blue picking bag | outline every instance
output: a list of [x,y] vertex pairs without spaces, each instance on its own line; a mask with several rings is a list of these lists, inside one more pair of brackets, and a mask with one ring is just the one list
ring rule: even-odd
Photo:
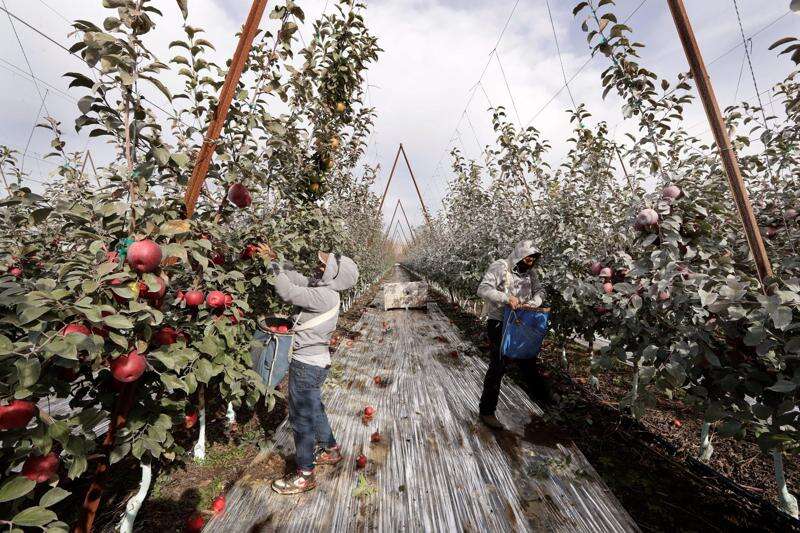
[[284,378],[288,371],[291,358],[293,339],[293,333],[282,334],[257,331],[253,337],[262,343],[263,347],[256,347],[251,350],[254,371],[260,375],[264,383],[269,387],[273,388]]
[[504,308],[503,331],[501,345],[501,354],[512,359],[533,359],[537,357],[540,351],[543,340],[547,332],[549,319],[549,310],[522,308],[513,310],[509,307]]

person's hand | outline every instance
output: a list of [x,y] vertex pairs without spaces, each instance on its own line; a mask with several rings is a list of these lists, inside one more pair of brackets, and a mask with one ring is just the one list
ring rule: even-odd
[[519,299],[515,296],[511,295],[513,296],[509,296],[508,303],[508,305],[513,309],[511,310],[516,310],[520,305],[521,303]]

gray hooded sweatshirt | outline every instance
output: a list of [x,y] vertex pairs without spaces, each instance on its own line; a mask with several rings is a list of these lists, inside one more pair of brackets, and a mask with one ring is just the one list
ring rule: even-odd
[[542,304],[546,296],[546,292],[539,282],[535,267],[522,275],[514,271],[518,262],[530,255],[540,255],[539,251],[530,240],[524,240],[517,244],[507,259],[500,259],[491,264],[485,274],[478,288],[477,293],[486,303],[485,311],[489,319],[503,321],[503,309],[511,295],[516,296],[522,303],[537,307]]
[[301,325],[305,322],[334,308],[337,310],[334,316],[324,322],[306,330],[296,332],[294,336],[293,358],[310,365],[325,367],[331,363],[329,347],[330,338],[337,325],[340,305],[339,292],[353,288],[358,278],[358,268],[355,262],[348,257],[329,254],[324,273],[320,279],[310,278],[291,270],[280,270],[274,286],[279,297],[285,301],[297,307],[295,319],[297,325]]

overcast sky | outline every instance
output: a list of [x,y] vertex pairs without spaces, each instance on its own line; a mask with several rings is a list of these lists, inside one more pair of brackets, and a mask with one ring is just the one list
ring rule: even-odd
[[[566,90],[544,107],[564,83],[544,0],[520,1],[471,101],[470,95],[517,0],[368,0],[367,22],[385,51],[369,73],[369,96],[379,115],[367,159],[382,166],[376,190],[382,193],[399,142],[404,144],[429,210],[436,211],[445,192],[450,148],[457,146],[469,157],[479,157],[479,146],[491,141],[489,104],[506,106],[510,119],[526,124],[538,113],[533,123],[554,146],[547,160],[556,164],[565,153],[569,127],[565,110],[572,106]],[[63,72],[84,69],[78,61],[17,21],[15,27],[25,51],[24,56],[5,13],[0,12],[0,142],[22,151],[27,144],[42,101],[30,77],[28,63],[39,81],[49,114],[62,121],[70,150],[91,149],[101,164],[112,155],[100,141],[76,135],[72,123],[76,114],[75,101],[83,92],[67,90]],[[748,68],[739,80],[745,54],[732,0],[685,0],[722,107],[756,95]],[[791,64],[766,48],[780,37],[800,34],[800,16],[788,12],[789,0],[738,0],[745,33],[749,36],[771,25],[753,38],[752,61],[760,92],[788,74]],[[629,21],[636,39],[646,44],[642,64],[670,79],[688,68],[664,0],[646,0]],[[0,0],[1,5],[58,41],[70,45],[69,21],[80,17],[100,23],[108,13],[98,0]],[[243,0],[189,0],[190,24],[204,28],[217,49],[215,59],[220,63],[232,55],[235,44],[234,34],[244,21],[250,3]],[[607,58],[598,55],[569,84],[577,103],[586,103],[595,120],[605,120],[614,128],[621,120],[620,107],[613,97],[601,100],[600,72],[607,67]],[[550,0],[566,75],[571,78],[590,57],[585,38],[571,12],[577,0]],[[387,222],[399,197],[414,225],[421,221],[420,205],[406,169],[399,165],[384,206]],[[173,0],[155,2],[166,13],[148,42],[160,58],[169,60],[168,42],[182,36],[180,14]],[[49,136],[42,129],[33,132],[25,165],[37,179],[46,180],[54,165],[39,158],[48,151]],[[708,130],[702,110],[697,106],[687,114],[689,133],[700,134]],[[325,0],[298,0],[310,19],[317,18],[326,6]],[[642,0],[618,0],[615,11],[621,21],[639,6]],[[626,130],[623,122],[614,130],[618,136]],[[277,24],[265,18],[261,26]]]

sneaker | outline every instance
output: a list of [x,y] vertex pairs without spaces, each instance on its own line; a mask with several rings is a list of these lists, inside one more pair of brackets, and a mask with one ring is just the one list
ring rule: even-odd
[[273,481],[272,488],[277,494],[288,495],[298,494],[312,490],[317,486],[313,471],[307,474],[299,471],[288,474],[280,479]]
[[314,465],[335,465],[343,459],[341,452],[340,446],[338,445],[331,448],[326,448],[322,447],[318,448],[314,455]]
[[497,418],[494,414],[490,415],[480,415],[480,420],[487,426],[493,429],[497,430],[501,430],[501,431],[506,429],[504,425]]

